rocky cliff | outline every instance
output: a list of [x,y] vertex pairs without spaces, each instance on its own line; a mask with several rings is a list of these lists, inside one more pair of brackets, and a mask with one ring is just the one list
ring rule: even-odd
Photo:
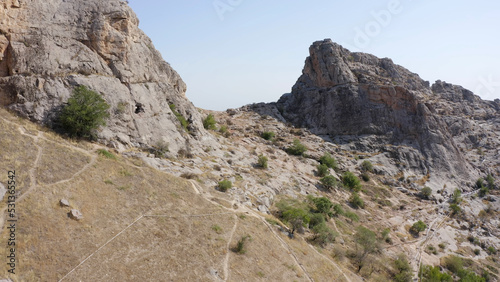
[[[68,99],[76,85],[84,85],[102,94],[112,108],[112,117],[98,135],[102,142],[121,148],[125,145],[144,147],[153,146],[161,142],[168,143],[172,152],[184,149],[190,143],[209,137],[203,129],[201,118],[197,110],[185,97],[186,85],[172,67],[164,61],[149,39],[138,27],[138,18],[125,2],[116,0],[106,1],[84,1],[34,0],[30,1],[2,0],[0,4],[0,104],[36,122],[51,124],[58,109]],[[184,116],[189,122],[188,130],[183,130],[170,107],[174,103],[177,112]]]
[[[487,171],[498,175],[498,129],[500,113],[499,109],[500,101],[490,102],[484,101],[466,89],[439,81],[432,86],[417,75],[394,63],[388,58],[381,59],[369,54],[351,52],[328,39],[313,43],[302,74],[294,86],[290,94],[286,94],[276,103],[257,110],[290,122],[297,126],[307,128],[326,139],[360,151],[384,154],[396,161],[396,165],[403,169],[409,175],[417,175],[442,176],[435,179],[435,186],[440,185],[452,176],[462,185]],[[486,146],[491,155],[488,167],[481,166],[484,162],[474,163],[468,151]],[[488,135],[488,142],[483,139]],[[481,145],[478,140],[483,140]]]

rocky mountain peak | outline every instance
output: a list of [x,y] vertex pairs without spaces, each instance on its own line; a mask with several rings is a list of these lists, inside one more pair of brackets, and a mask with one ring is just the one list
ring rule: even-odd
[[331,87],[349,83],[370,83],[384,85],[396,85],[404,87],[411,90],[420,90],[429,88],[429,83],[423,80],[417,75],[398,65],[394,64],[392,60],[388,58],[378,58],[370,54],[355,52],[351,52],[329,39],[314,42],[309,49],[310,55],[306,60],[302,75],[299,79],[298,83],[304,83],[307,85],[315,87]]
[[[431,181],[427,184],[440,189],[449,178],[449,174],[457,176],[453,181],[458,185],[463,186],[469,183],[483,171],[489,170],[483,165],[491,160],[490,167],[497,167],[498,163],[495,152],[491,152],[491,158],[485,158],[478,164],[466,160],[474,157],[463,153],[482,145],[476,143],[494,129],[500,115],[499,109],[496,102],[483,101],[477,96],[462,87],[438,81],[431,88],[428,82],[423,80],[416,74],[386,58],[381,59],[369,54],[352,52],[327,39],[312,43],[310,50],[310,56],[306,59],[303,71],[291,93],[283,95],[278,102],[265,106],[259,105],[252,108],[259,113],[270,115],[299,127],[303,127],[331,142],[337,143],[347,150],[384,154],[400,166],[395,170],[410,175],[431,176]],[[478,120],[488,121],[479,126]],[[484,145],[498,142],[489,140]]]
[[[186,144],[211,139],[203,128],[200,113],[185,96],[186,85],[174,69],[163,59],[150,40],[138,27],[139,21],[135,14],[125,2],[117,0],[103,1],[94,0],[84,1],[74,1],[38,0],[26,2],[2,0],[0,7],[0,104],[36,122],[51,124],[60,108],[70,96],[75,85],[83,85],[101,94],[111,106],[112,116],[107,125],[98,135],[102,142],[120,148],[127,146],[148,147],[160,143],[168,143],[172,152],[187,148]],[[183,129],[175,113],[182,115],[189,123],[187,130]],[[169,106],[175,104],[175,112]]]

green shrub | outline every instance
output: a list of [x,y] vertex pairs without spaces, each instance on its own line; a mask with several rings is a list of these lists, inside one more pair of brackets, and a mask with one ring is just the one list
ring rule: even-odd
[[394,275],[394,281],[399,282],[407,282],[412,281],[412,269],[405,255],[402,254],[398,256],[398,257],[394,262],[394,267],[395,265],[396,272]]
[[219,131],[220,133],[225,134],[228,132],[228,127],[226,125],[222,125],[221,127],[220,125]]
[[203,125],[205,129],[212,130],[216,130],[216,122],[215,118],[213,114],[209,114],[203,121]]
[[263,155],[259,155],[258,159],[258,163],[257,163],[260,168],[267,169],[268,167],[268,159],[267,157]]
[[303,233],[303,227],[307,227],[309,223],[311,218],[311,214],[307,211],[303,209],[299,208],[291,208],[291,209],[284,211],[282,214],[283,219],[291,225],[292,229],[292,233],[296,231],[296,229],[299,233]]
[[108,110],[110,107],[104,99],[97,93],[84,86],[79,86],[74,89],[73,94],[69,99],[66,106],[62,110],[58,118],[58,122],[66,133],[73,137],[89,138],[91,139],[95,138],[96,131],[100,126],[104,126],[109,115]]
[[300,142],[300,140],[294,138],[293,145],[287,149],[287,152],[292,155],[300,156],[304,154],[307,150],[307,147]]
[[323,215],[318,213],[315,213],[310,216],[309,227],[309,228],[313,228],[318,225],[320,224],[324,224],[325,223],[325,219]]
[[225,192],[232,187],[232,182],[228,180],[223,180],[218,183],[218,187],[221,192]]
[[459,271],[463,269],[464,263],[462,259],[460,257],[452,255],[453,256],[446,257],[444,260],[444,266],[453,273],[457,274]]
[[476,249],[475,248],[474,253],[477,257],[478,254],[479,256],[481,252],[480,249]]
[[373,166],[371,162],[367,160],[366,160],[362,162],[361,167],[363,171],[368,172],[373,172]]
[[332,210],[333,204],[328,198],[324,197],[320,197],[316,198],[312,197],[310,198],[314,205],[314,211],[321,214],[326,218],[330,217],[333,215]]
[[359,178],[352,173],[350,172],[345,172],[342,177],[342,179],[343,185],[351,190],[358,192],[361,190],[361,182]]
[[389,236],[390,230],[391,232],[390,228],[386,228],[382,230],[381,235],[382,239],[387,242],[387,240],[388,242],[390,238]]
[[456,204],[450,204],[449,209],[450,207],[451,213],[452,215],[456,215],[461,213],[461,208]]
[[350,198],[349,197],[349,202],[353,207],[354,208],[364,208],[364,202],[356,192],[353,192]]
[[423,278],[422,282],[423,281],[437,281],[435,282],[441,281],[452,282],[453,280],[450,274],[444,273],[441,272],[439,267],[437,266],[432,266],[426,265],[421,268],[421,275]]
[[323,164],[321,164],[317,166],[317,174],[319,177],[323,177],[329,174],[329,171],[327,166]]
[[329,153],[325,153],[321,158],[320,156],[320,161],[319,159],[320,164],[327,166],[328,168],[337,169],[337,163],[336,159],[332,157]]
[[217,234],[221,234],[223,230],[222,229],[219,225],[212,225],[211,229],[217,233]]
[[245,235],[247,236],[243,236],[237,243],[236,247],[234,249],[235,252],[239,254],[246,254],[245,243],[247,239],[251,239],[251,236],[249,235]]
[[335,204],[333,207],[333,215],[337,216],[341,215],[345,215],[343,214],[345,213],[341,205],[339,204]]
[[330,175],[328,175],[320,179],[320,181],[323,186],[324,187],[328,189],[332,189],[336,187],[337,185],[337,181],[334,176]]
[[495,180],[491,174],[488,174],[487,179],[486,177],[487,184],[488,182],[488,187],[490,190],[494,190],[496,188],[495,185]]
[[361,176],[362,180],[366,182],[370,181],[370,177],[368,173],[365,172],[361,174]]
[[419,221],[414,223],[410,229],[410,233],[411,232],[417,235],[421,232],[425,230],[427,227],[427,225],[423,222],[420,219]]
[[359,273],[364,264],[364,260],[366,259],[369,254],[377,252],[379,249],[379,243],[376,236],[375,232],[372,231],[367,228],[362,226],[358,226],[356,230],[357,230],[354,236],[354,239],[358,247],[355,247],[357,251],[354,258],[355,262],[358,267],[358,273]]
[[348,211],[344,213],[344,216],[352,221],[357,222],[359,221],[359,217],[356,213]]
[[335,241],[335,238],[339,235],[327,226],[325,222],[323,222],[319,224],[315,226],[314,226],[312,230],[315,235],[313,241],[319,244],[320,246],[324,246]]
[[261,136],[263,139],[268,140],[270,141],[274,139],[275,135],[275,133],[270,131],[266,131],[262,133]]
[[462,200],[461,196],[461,192],[458,188],[456,189],[455,189],[453,193],[451,198],[451,202],[458,205]]
[[430,198],[432,194],[432,190],[431,188],[426,186],[427,187],[422,188],[422,190],[420,192],[420,196],[425,199],[430,199]]
[[497,253],[497,251],[493,246],[489,246],[487,249],[488,254],[493,255]]
[[176,106],[173,104],[169,104],[169,106],[172,112],[176,117],[180,123],[182,128],[186,131],[188,131],[189,122],[178,112],[176,110]]
[[485,186],[483,186],[479,191],[478,195],[480,196],[478,197],[483,197],[487,195],[489,192],[489,188]]
[[479,189],[483,187],[484,187],[484,180],[481,178],[479,178],[476,182],[476,187]]
[[98,149],[97,151],[99,155],[101,155],[105,157],[106,158],[115,160],[117,159],[115,155],[105,149]]

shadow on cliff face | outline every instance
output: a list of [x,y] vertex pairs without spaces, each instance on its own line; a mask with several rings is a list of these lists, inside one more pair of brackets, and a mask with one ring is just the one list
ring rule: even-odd
[[[249,105],[251,110],[264,115],[268,115],[297,127],[306,128],[326,141],[335,143],[348,150],[373,153],[387,153],[388,157],[394,159],[401,169],[423,175],[438,174],[446,178],[451,175],[459,178],[462,184],[474,178],[478,173],[465,158],[463,144],[450,129],[454,122],[464,119],[479,104],[485,104],[485,113],[474,118],[486,118],[499,115],[494,109],[467,90],[438,81],[431,87],[417,75],[385,58],[380,59],[372,55],[361,53],[352,53],[329,40],[315,42],[310,48],[310,55],[306,60],[303,73],[293,87],[291,93],[283,95],[277,103]],[[470,103],[457,109],[453,103]],[[451,112],[456,114],[450,119]]]

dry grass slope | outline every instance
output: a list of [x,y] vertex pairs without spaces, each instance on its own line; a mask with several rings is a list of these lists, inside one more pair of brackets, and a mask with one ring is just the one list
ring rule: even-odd
[[[257,213],[247,210],[247,217],[241,216],[242,208],[235,210],[226,202],[225,195],[218,199],[195,190],[193,183],[146,166],[139,160],[118,156],[115,161],[97,154],[98,145],[65,140],[54,134],[0,110],[0,159],[0,172],[16,168],[19,194],[16,210],[19,217],[16,234],[16,253],[19,260],[15,275],[9,274],[4,263],[0,271],[0,277],[8,277],[16,281],[88,281],[271,281],[308,281],[309,277],[304,270],[317,280],[327,277],[338,277],[342,275],[333,265],[310,249],[305,242],[294,241],[268,227]],[[231,251],[239,239],[248,234],[252,239],[247,242],[245,255]],[[83,213],[84,219],[80,221],[71,220],[67,214],[72,207]],[[7,231],[2,229],[0,245],[6,246]],[[71,207],[61,207],[58,201],[63,198],[68,199]],[[0,257],[6,257],[8,249],[0,247]],[[2,209],[7,205],[5,200],[0,204]]]

